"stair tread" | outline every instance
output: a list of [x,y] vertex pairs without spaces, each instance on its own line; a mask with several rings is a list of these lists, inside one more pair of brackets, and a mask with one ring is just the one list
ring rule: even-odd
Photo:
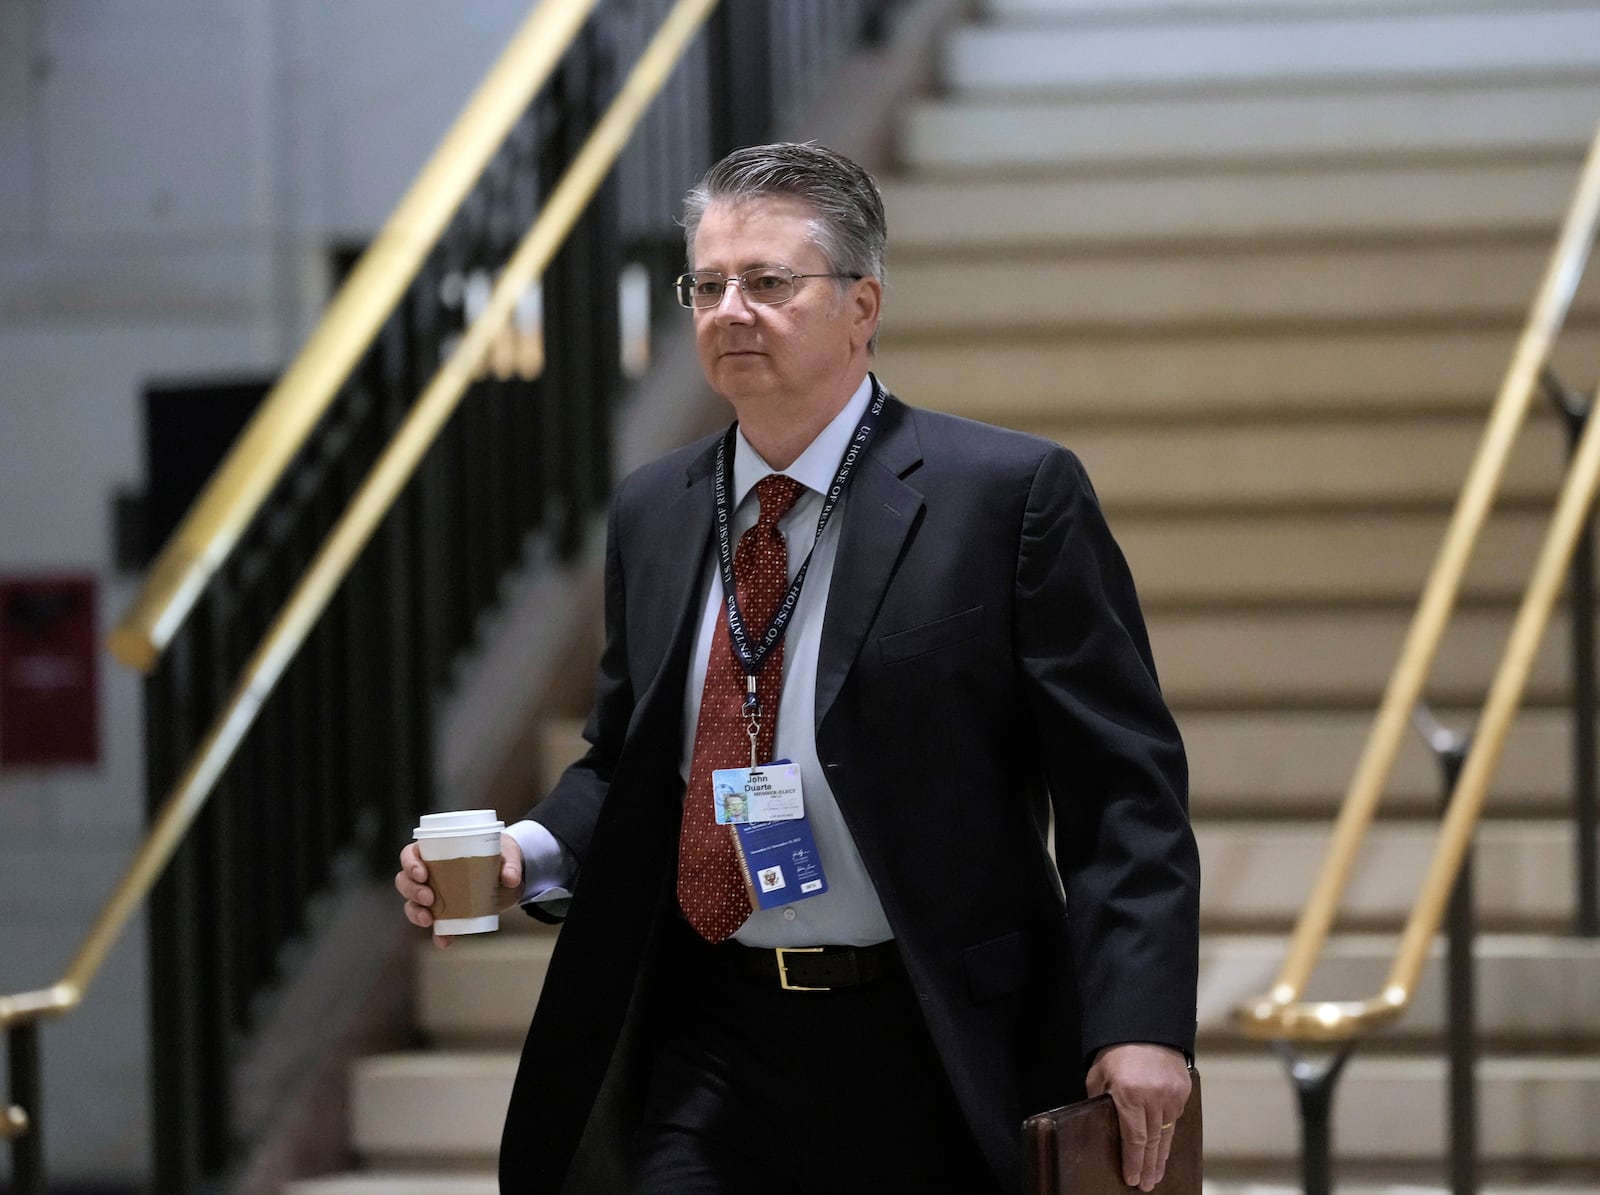
[[[1539,1057],[1483,1057],[1477,1066],[1481,1118],[1480,1157],[1492,1161],[1538,1156],[1550,1161],[1593,1162],[1591,1109],[1600,1104],[1600,1057]],[[1444,1156],[1446,1063],[1442,1057],[1402,1057],[1356,1052],[1339,1081],[1335,1154],[1368,1160],[1436,1160]],[[1200,1064],[1206,1087],[1207,1157],[1292,1157],[1298,1142],[1296,1116],[1283,1088],[1287,1082],[1281,1063],[1264,1051],[1256,1056],[1203,1055]]]
[[[1241,611],[1155,610],[1146,613],[1150,635],[1168,702],[1179,708],[1217,707],[1246,708],[1277,704],[1354,706],[1374,710],[1412,620],[1410,609],[1366,610],[1360,608],[1306,611],[1250,610]],[[1458,611],[1444,637],[1424,695],[1436,705],[1476,705],[1482,702],[1512,623],[1511,611],[1466,609]],[[1529,706],[1565,701],[1569,683],[1570,635],[1564,620],[1558,620],[1547,631],[1534,663],[1525,700]]]
[[[1486,1033],[1502,1039],[1600,1038],[1600,941],[1530,933],[1484,933],[1476,939],[1478,1025]],[[499,999],[493,991],[507,981],[485,954],[461,953],[432,964],[436,973],[428,982],[441,990],[421,1016],[423,1027],[435,1036],[442,1018],[445,1029],[460,1035],[465,1021],[479,1034],[494,1035],[513,1047],[525,1032],[540,981],[536,975],[519,985],[526,999],[516,1004]],[[1284,957],[1285,937],[1281,934],[1211,932],[1201,941],[1200,1028],[1203,1035],[1232,1035],[1232,1010],[1243,1000],[1266,989]],[[1310,999],[1347,999],[1379,990],[1397,943],[1393,934],[1347,933],[1332,936],[1308,988]],[[1424,971],[1412,1009],[1386,1036],[1406,1038],[1439,1033],[1442,1020],[1442,998],[1437,958],[1443,952],[1441,943]],[[454,1072],[485,1070],[483,1049],[444,1065]],[[543,959],[532,943],[514,942],[505,954],[520,954],[531,968]],[[387,1074],[407,1067],[395,1057]],[[499,1063],[490,1062],[487,1069],[497,1075]]]
[[[1303,330],[1308,325],[1377,328],[1403,322],[1429,327],[1494,325],[1520,326],[1550,258],[1550,236],[1518,242],[1303,245],[1224,245],[1186,250],[1073,254],[1041,244],[1034,251],[985,252],[967,259],[944,250],[895,262],[894,293],[886,307],[886,336],[935,335],[980,340],[996,331],[1012,336],[1071,327],[1079,330],[1204,332],[1243,327]],[[1600,312],[1600,279],[1593,270],[1581,282],[1572,310],[1588,320]]]
[[1548,5],[1501,11],[1409,11],[1399,8],[1349,12],[1310,10],[1239,15],[1235,18],[1110,21],[1051,21],[1043,14],[956,29],[945,42],[942,74],[947,87],[971,91],[1085,90],[1275,86],[1312,80],[1363,83],[1375,80],[1434,78],[1491,78],[1543,73],[1592,71],[1600,62],[1600,13]]
[[[1303,416],[1399,414],[1427,411],[1467,413],[1483,419],[1512,358],[1518,334],[1517,326],[1462,329],[1328,328],[1311,331],[1246,329],[1210,334],[1077,337],[1057,328],[1040,338],[1007,332],[981,337],[954,334],[946,343],[918,337],[897,327],[898,281],[875,369],[886,384],[910,402],[993,422],[1041,421],[1052,417],[1064,424],[1142,425],[1155,416],[1279,422]],[[1574,320],[1557,348],[1553,364],[1558,373],[1581,385],[1600,358],[1600,331]]]
[[[1600,1057],[1546,1056],[1487,1056],[1478,1068],[1484,1127],[1483,1156],[1491,1162],[1539,1156],[1551,1161],[1592,1161],[1589,1110],[1600,1100]],[[465,1158],[488,1157],[497,1144],[507,1088],[469,1069],[460,1081],[448,1083],[436,1068],[393,1068],[386,1073],[387,1083],[357,1084],[355,1118],[357,1148],[372,1166],[384,1165],[387,1158],[417,1158],[433,1146]],[[1441,1057],[1367,1053],[1354,1055],[1341,1081],[1337,1149],[1343,1154],[1366,1159],[1431,1160],[1442,1151],[1445,1062]],[[1264,1050],[1254,1054],[1201,1054],[1200,1063],[1205,1079],[1208,1160],[1292,1158],[1297,1137],[1281,1064]],[[507,1067],[514,1065],[515,1054],[506,1054]]]
[[1367,87],[1358,91],[1306,89],[1269,95],[1233,94],[1105,98],[1071,97],[1009,101],[955,93],[914,105],[902,117],[898,139],[900,163],[913,177],[1028,170],[1066,171],[1200,163],[1214,170],[1244,163],[1438,158],[1469,155],[1524,156],[1581,153],[1592,132],[1600,80],[1542,81],[1492,86]]
[[[1475,941],[1475,1024],[1493,1042],[1554,1042],[1569,1050],[1582,1042],[1591,1053],[1600,1041],[1600,941],[1531,934],[1480,934]],[[1285,957],[1287,939],[1280,935],[1243,935],[1221,933],[1204,936],[1200,951],[1199,1024],[1202,1037],[1238,1044],[1232,1013],[1239,1005],[1268,991]],[[1305,992],[1309,1000],[1346,1000],[1364,998],[1382,990],[1399,942],[1394,934],[1336,934],[1328,940]],[[1425,965],[1409,1008],[1397,1023],[1380,1031],[1379,1037],[1403,1041],[1425,1039],[1429,1049],[1440,1049],[1445,1017],[1444,942],[1438,941]],[[1506,1047],[1489,1045],[1489,1054],[1505,1054]]]
[[[1437,416],[1375,420],[1304,421],[1285,425],[1205,425],[1149,429],[1076,428],[1067,423],[1019,423],[1017,428],[1065,444],[1081,458],[1113,520],[1122,512],[1152,505],[1190,513],[1210,508],[1231,509],[1246,503],[1280,511],[1289,503],[1326,510],[1341,505],[1381,510],[1403,504],[1429,503],[1442,508],[1452,505],[1482,441],[1483,423],[1477,419]],[[1567,462],[1562,434],[1553,419],[1531,419],[1512,448],[1500,489],[1502,500],[1545,501],[1554,493]]]
[[287,1183],[282,1190],[282,1195],[499,1195],[498,1179],[491,1166],[475,1173],[460,1170],[419,1172],[408,1171],[356,1173],[324,1176]]
[[[1117,517],[1114,529],[1147,610],[1168,603],[1410,603],[1417,599],[1449,521],[1445,511],[1380,515],[1338,510],[1294,513],[1267,511],[1215,514]],[[1549,518],[1541,512],[1511,511],[1492,517],[1463,582],[1463,597],[1473,601],[1516,601],[1525,587]]]
[[490,941],[460,943],[443,953],[425,946],[416,954],[417,1021],[435,1043],[448,1046],[467,1041],[519,1044],[530,1018],[553,950],[555,934],[485,935]]
[[[1262,821],[1207,823],[1197,828],[1203,882],[1201,900],[1202,919],[1210,930],[1269,922],[1286,927],[1297,917],[1324,863],[1331,829],[1323,823],[1302,824]],[[1480,826],[1473,851],[1475,896],[1480,924],[1487,927],[1510,924],[1564,925],[1570,918],[1575,896],[1573,828],[1567,820],[1488,822]],[[1356,859],[1339,910],[1349,921],[1397,925],[1411,912],[1438,833],[1435,822],[1418,820],[1375,824]]]
[[369,1055],[356,1061],[351,1072],[351,1139],[356,1152],[364,1158],[492,1157],[497,1149],[520,1054],[515,1050],[437,1050]]
[[[1331,819],[1348,786],[1376,718],[1371,710],[1300,710],[1277,708],[1235,711],[1178,710],[1176,714],[1189,759],[1192,811],[1199,820],[1213,813],[1244,809],[1285,816],[1316,809]],[[1554,808],[1570,802],[1572,718],[1564,709],[1523,709],[1509,731],[1487,808],[1494,814],[1540,803]],[[1434,814],[1440,805],[1442,781],[1438,761],[1417,734],[1404,737],[1381,811]],[[1473,725],[1471,711],[1441,709],[1435,713],[1444,725],[1462,730]]]
[[1565,162],[1348,166],[1307,166],[1291,173],[1272,171],[1193,172],[1180,176],[1022,179],[987,176],[982,180],[898,181],[884,186],[884,202],[895,237],[896,262],[908,260],[922,250],[998,250],[1047,244],[1053,249],[1083,244],[1143,245],[1184,241],[1261,243],[1270,239],[1375,236],[1553,233],[1577,179],[1580,157]]

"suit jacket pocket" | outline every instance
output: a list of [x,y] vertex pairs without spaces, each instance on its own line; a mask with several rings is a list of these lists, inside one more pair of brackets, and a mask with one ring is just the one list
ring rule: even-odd
[[882,660],[887,665],[906,661],[970,639],[980,632],[984,607],[980,605],[911,629],[882,636],[879,641]]
[[963,963],[971,997],[975,1003],[987,1003],[1020,989],[1025,982],[1027,969],[1025,935],[1019,930],[973,946],[963,951]]

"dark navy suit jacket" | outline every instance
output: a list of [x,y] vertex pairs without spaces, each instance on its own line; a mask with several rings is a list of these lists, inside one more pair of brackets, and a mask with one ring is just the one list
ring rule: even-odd
[[[956,1094],[1004,1189],[1019,1189],[1021,1117],[1081,1096],[1087,1062],[1101,1046],[1133,1040],[1193,1048],[1197,962],[1198,859],[1187,815],[1187,772],[1181,741],[1160,692],[1133,583],[1078,459],[1059,445],[890,400],[844,507],[817,674],[815,720],[818,755],[885,910]],[[645,467],[620,484],[610,515],[605,586],[606,639],[586,753],[532,813],[581,860],[574,898],[527,1039],[501,1148],[503,1190],[605,1189],[601,1159],[622,1149],[631,1081],[625,1028],[647,994],[655,927],[674,913],[673,882],[683,785],[678,773],[686,675],[713,527],[712,436]],[[1055,863],[1045,846],[1050,811],[1054,810]]]

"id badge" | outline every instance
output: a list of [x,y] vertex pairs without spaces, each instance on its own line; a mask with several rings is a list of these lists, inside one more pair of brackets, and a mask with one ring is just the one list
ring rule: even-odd
[[799,767],[788,761],[777,761],[757,767],[714,770],[712,777],[714,814],[717,824],[745,824],[799,820],[805,816]]

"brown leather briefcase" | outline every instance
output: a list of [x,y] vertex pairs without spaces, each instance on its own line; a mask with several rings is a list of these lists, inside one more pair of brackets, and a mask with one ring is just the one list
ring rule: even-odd
[[[1103,1095],[1028,1117],[1023,1123],[1026,1195],[1129,1195],[1130,1189],[1123,1180],[1119,1123],[1112,1097]],[[1159,1195],[1201,1195],[1203,1139],[1199,1074],[1191,1069],[1192,1090],[1183,1114],[1175,1123],[1167,1167],[1161,1182],[1153,1189]]]

